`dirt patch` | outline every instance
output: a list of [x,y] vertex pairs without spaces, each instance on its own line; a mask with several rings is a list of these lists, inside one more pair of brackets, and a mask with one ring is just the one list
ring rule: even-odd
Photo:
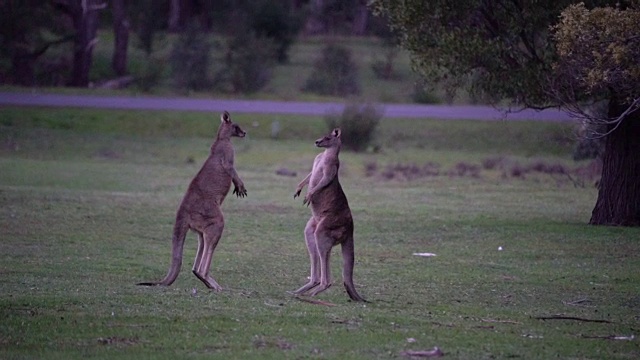
[[431,177],[445,176],[455,177],[482,178],[484,174],[497,171],[502,179],[526,179],[535,176],[538,180],[540,175],[549,176],[560,185],[567,183],[579,187],[584,187],[591,183],[597,184],[602,168],[600,160],[595,160],[586,165],[573,168],[558,162],[548,162],[541,160],[535,160],[525,165],[503,156],[498,156],[485,159],[479,163],[459,162],[447,170],[439,164],[434,162],[428,162],[422,165],[411,163],[407,164],[397,163],[381,167],[375,162],[365,163],[365,176],[387,181],[409,181]]
[[289,350],[293,348],[292,344],[285,340],[280,338],[274,339],[269,337],[261,336],[254,336],[253,346],[259,349],[272,348],[276,348],[282,350]]
[[129,338],[117,337],[113,336],[115,337],[98,338],[97,340],[100,344],[105,345],[116,345],[114,346],[124,345],[128,346],[137,344],[140,342],[138,338]]

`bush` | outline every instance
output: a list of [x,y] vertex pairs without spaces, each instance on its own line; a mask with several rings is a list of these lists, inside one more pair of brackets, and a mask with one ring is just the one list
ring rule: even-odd
[[252,32],[241,32],[229,42],[225,56],[223,68],[217,73],[215,81],[216,85],[223,90],[230,91],[236,93],[253,93],[258,91],[268,84],[272,77],[273,68],[275,64],[274,56],[275,48],[273,44],[269,39],[256,37]]
[[426,85],[422,82],[418,82],[414,85],[413,102],[421,104],[438,104],[442,102],[435,92],[434,89]]
[[258,37],[264,37],[271,40],[275,46],[275,52],[276,58],[279,63],[286,63],[288,60],[288,52],[301,28],[302,22],[299,16],[295,16],[289,12],[282,2],[276,2],[269,0],[264,0],[250,7],[249,11],[251,12],[249,22],[249,26]]
[[376,107],[370,104],[365,105],[357,104],[350,104],[344,107],[342,114],[332,114],[325,116],[325,121],[330,129],[338,127],[342,129],[342,142],[344,147],[357,152],[366,150],[372,141],[377,127],[383,115],[383,111]]
[[[577,161],[587,159],[595,159],[602,155],[604,148],[604,135],[606,132],[606,126],[602,124],[593,123],[585,120],[582,125],[579,132],[579,137],[573,153],[573,159]],[[591,106],[587,111],[589,113],[596,117],[605,118],[608,110],[606,101]]]
[[145,64],[142,68],[139,74],[136,75],[136,83],[140,90],[144,92],[149,92],[160,83],[163,77],[164,71],[164,59],[160,59],[158,56],[148,55],[146,57]]
[[358,79],[358,70],[356,65],[351,58],[351,53],[347,48],[334,44],[330,44],[323,49],[321,57],[315,62],[314,69],[310,76],[303,87],[301,91],[315,93],[321,95],[344,96],[360,94],[360,87]]
[[159,35],[164,24],[163,9],[162,5],[159,1],[149,0],[139,0],[131,3],[131,16],[137,39],[135,45],[149,56],[154,52],[154,42]]
[[604,152],[604,138],[600,134],[603,132],[602,125],[585,124],[582,130],[582,134],[578,140],[573,152],[573,158],[575,161],[598,158]]
[[210,63],[210,57],[211,45],[207,38],[205,33],[201,32],[196,26],[189,26],[178,38],[174,44],[170,56],[171,73],[175,86],[180,89],[189,90],[203,90],[211,87],[211,82],[208,76],[208,72]]

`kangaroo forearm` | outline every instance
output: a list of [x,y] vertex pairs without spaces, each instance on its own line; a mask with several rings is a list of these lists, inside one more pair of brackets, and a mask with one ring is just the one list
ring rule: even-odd
[[244,183],[243,182],[235,170],[234,170],[232,174],[231,173],[232,181],[236,187],[240,185]]
[[310,178],[312,173],[310,173],[299,183],[297,188],[300,190],[302,190],[304,187],[305,186],[309,184]]
[[316,193],[326,187],[333,181],[334,177],[324,176],[317,184],[308,190],[310,192]]

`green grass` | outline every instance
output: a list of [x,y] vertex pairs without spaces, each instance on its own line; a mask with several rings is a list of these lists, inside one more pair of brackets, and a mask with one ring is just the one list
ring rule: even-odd
[[[570,160],[572,128],[565,124],[407,120],[384,120],[378,133],[379,153],[342,153],[341,179],[354,215],[356,230],[356,286],[368,304],[351,303],[340,283],[340,255],[335,250],[332,263],[335,285],[317,298],[337,305],[330,307],[302,302],[286,293],[306,282],[308,262],[302,232],[310,210],[291,197],[298,181],[306,174],[317,151],[311,141],[326,132],[322,118],[278,117],[285,130],[277,141],[269,137],[270,116],[237,116],[237,120],[249,133],[248,139],[235,139],[237,169],[250,194],[245,200],[229,196],[224,205],[226,229],[211,266],[213,275],[226,290],[221,293],[210,292],[189,272],[197,241],[189,235],[182,272],[173,286],[166,288],[136,287],[135,282],[160,279],[167,272],[174,213],[186,187],[204,159],[219,120],[197,113],[1,108],[0,115],[0,358],[336,358],[382,359],[403,358],[401,351],[440,347],[449,359],[522,358],[638,359],[640,292],[639,229],[586,226],[597,194],[590,182],[581,188],[562,177],[543,174],[504,178],[495,170],[482,170],[479,177],[439,175],[404,181],[364,175],[367,163],[389,164],[438,162],[444,170],[459,162],[479,164],[484,158],[505,157],[514,162],[549,161],[576,167]],[[607,322],[536,319],[559,315]],[[294,178],[274,174],[282,166],[299,173]],[[633,335],[635,340],[609,340],[600,337]],[[413,252],[434,252],[437,257],[417,257]]]

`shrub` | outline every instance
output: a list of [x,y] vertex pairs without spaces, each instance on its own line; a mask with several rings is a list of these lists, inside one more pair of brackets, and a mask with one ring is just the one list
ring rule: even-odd
[[162,4],[158,1],[150,0],[139,0],[131,3],[131,16],[133,23],[137,40],[135,44],[138,48],[144,51],[148,56],[152,54],[154,50],[154,40],[160,35],[160,31],[164,24],[165,19],[162,14],[163,10]]
[[604,148],[604,139],[603,135],[606,131],[606,127],[601,124],[596,124],[585,122],[580,129],[579,136],[573,152],[573,159],[576,161],[588,159],[595,159],[602,155]]
[[346,48],[335,44],[331,44],[326,46],[323,50],[320,58],[316,60],[313,71],[303,87],[301,91],[324,95],[341,96],[356,95],[360,94],[360,89],[357,65],[351,60],[351,52]]
[[265,38],[256,37],[252,32],[241,32],[229,41],[224,60],[224,66],[217,74],[215,80],[216,85],[224,90],[230,91],[236,93],[253,93],[258,91],[268,84],[272,77],[273,68],[275,64],[274,57],[275,48],[272,42]]
[[[595,123],[588,120],[584,120],[578,132],[578,139],[573,154],[573,159],[577,161],[587,159],[594,159],[600,157],[604,150],[604,141],[606,130],[606,125]],[[586,109],[586,113],[597,118],[606,118],[608,113],[608,104],[605,100],[591,105]]]
[[170,56],[171,73],[175,86],[180,89],[191,90],[203,90],[211,86],[211,81],[209,80],[208,73],[210,62],[210,57],[211,45],[206,36],[206,34],[200,31],[197,26],[189,26],[178,38],[174,44]]
[[144,92],[149,92],[161,82],[165,68],[164,67],[164,61],[157,56],[147,55],[146,57],[145,64],[140,71],[140,74],[136,74],[136,83],[140,89]]
[[415,103],[424,104],[438,104],[442,102],[435,92],[434,89],[426,85],[422,82],[418,82],[414,85],[413,100]]
[[282,2],[276,2],[269,0],[263,0],[257,4],[253,4],[249,9],[250,13],[249,26],[257,36],[266,38],[271,40],[275,46],[275,54],[276,58],[279,63],[286,63],[288,60],[288,52],[301,28],[302,22],[299,16],[295,16],[286,8]]
[[342,142],[344,147],[357,152],[366,150],[372,141],[377,127],[383,115],[382,111],[376,107],[370,104],[365,105],[357,104],[351,104],[346,106],[341,114],[334,114],[325,116],[325,120],[330,130],[339,126],[342,131]]

